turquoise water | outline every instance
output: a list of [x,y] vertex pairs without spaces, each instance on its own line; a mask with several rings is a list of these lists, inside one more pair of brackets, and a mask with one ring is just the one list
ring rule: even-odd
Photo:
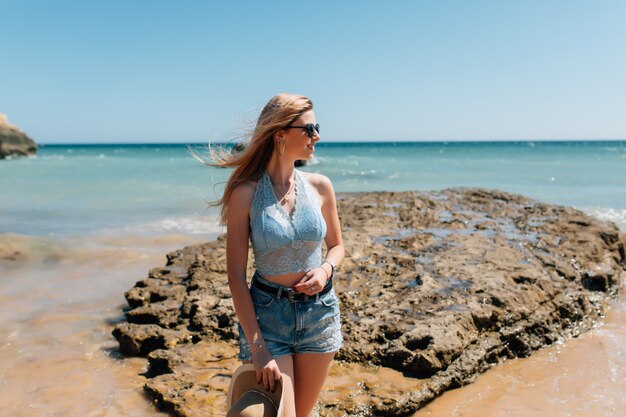
[[[230,171],[204,166],[190,156],[187,146],[182,144],[128,145],[107,144],[103,145],[45,145],[37,156],[0,161],[0,233],[10,232],[34,236],[80,236],[96,234],[160,234],[175,233],[210,234],[219,229],[215,221],[217,210],[206,203],[217,198]],[[603,220],[614,220],[622,229],[626,229],[626,141],[580,142],[568,141],[552,142],[452,142],[406,143],[319,143],[313,160],[304,170],[320,172],[330,177],[337,192],[391,190],[432,190],[462,186],[494,188],[525,195],[547,202],[574,206]]]

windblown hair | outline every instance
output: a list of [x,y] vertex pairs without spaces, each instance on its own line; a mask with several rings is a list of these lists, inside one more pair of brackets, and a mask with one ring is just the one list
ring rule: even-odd
[[192,152],[193,156],[201,162],[210,166],[229,167],[235,168],[227,182],[222,198],[211,205],[221,206],[220,217],[222,224],[226,223],[230,198],[234,189],[239,185],[248,181],[258,181],[267,165],[273,153],[275,144],[274,137],[276,133],[296,120],[302,114],[314,108],[311,100],[305,96],[283,93],[273,96],[262,110],[248,142],[243,150],[238,152],[236,147],[231,152],[223,148],[217,150],[209,146],[210,161],[207,161],[196,153]]

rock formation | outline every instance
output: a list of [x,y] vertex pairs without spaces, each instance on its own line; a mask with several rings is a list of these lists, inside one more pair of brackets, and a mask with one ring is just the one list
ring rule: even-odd
[[36,154],[37,150],[37,144],[23,132],[8,122],[7,116],[0,113],[0,159],[5,159],[14,156]]
[[[573,208],[547,204],[500,191],[458,187],[437,192],[394,192],[339,194],[338,203],[347,255],[334,281],[341,303],[345,346],[339,353],[317,407],[320,415],[409,415],[448,389],[470,383],[480,373],[507,358],[524,357],[545,346],[581,334],[601,318],[608,302],[620,292],[626,265],[626,238],[614,224],[597,221]],[[231,374],[237,365],[237,323],[226,279],[225,240],[222,236],[216,241],[168,253],[166,265],[154,268],[125,295],[130,307],[125,312],[127,322],[118,323],[113,333],[123,354],[148,356],[145,390],[164,408],[180,416],[224,415],[226,392]]]

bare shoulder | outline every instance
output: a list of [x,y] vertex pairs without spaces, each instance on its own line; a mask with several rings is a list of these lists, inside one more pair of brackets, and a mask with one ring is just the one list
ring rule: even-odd
[[248,206],[251,204],[256,189],[257,183],[256,181],[247,181],[237,185],[235,188],[234,188],[230,197],[230,204],[236,204],[243,207]]
[[305,177],[315,188],[321,196],[328,196],[334,194],[332,183],[328,177],[322,174],[305,172],[300,171]]

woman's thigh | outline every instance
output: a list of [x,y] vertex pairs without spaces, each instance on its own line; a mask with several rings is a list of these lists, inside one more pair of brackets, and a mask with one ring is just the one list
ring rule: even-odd
[[296,412],[294,388],[294,376],[293,359],[292,355],[285,355],[274,358],[282,374],[283,396],[283,416],[286,417],[292,416],[293,417],[297,416]]
[[296,408],[296,413],[298,417],[308,416],[314,408],[333,361],[336,352],[330,352],[328,353],[311,353],[297,354],[293,355],[293,361],[294,389]]

